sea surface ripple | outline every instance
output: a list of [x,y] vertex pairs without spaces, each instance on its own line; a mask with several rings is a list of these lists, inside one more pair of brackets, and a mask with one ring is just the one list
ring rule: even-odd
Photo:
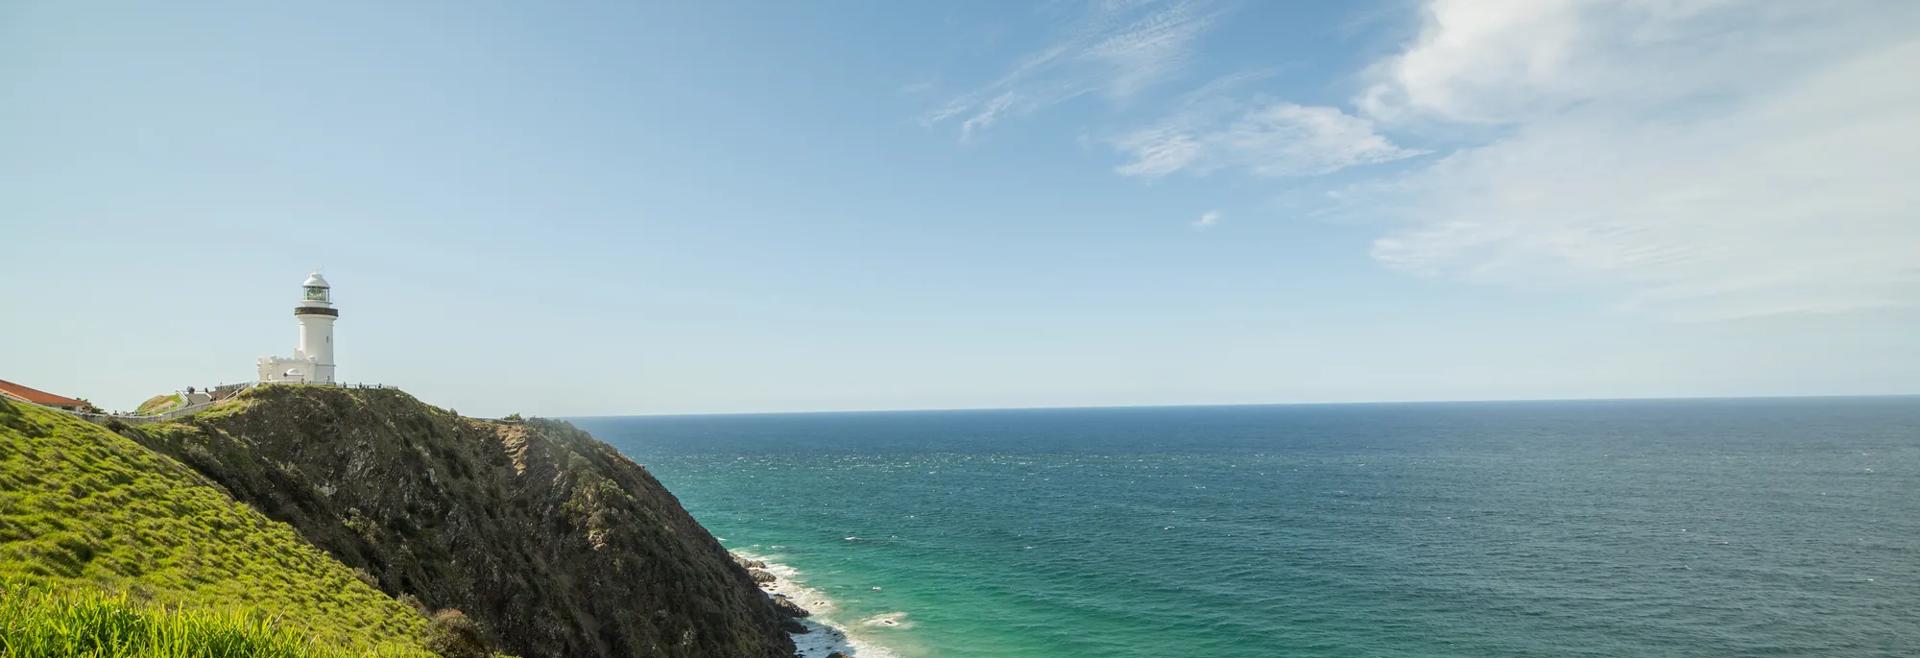
[[646,465],[724,542],[791,566],[836,605],[834,615],[849,633],[901,656],[1542,656],[1920,655],[1920,398],[1804,399],[1266,406],[589,418],[575,421]]

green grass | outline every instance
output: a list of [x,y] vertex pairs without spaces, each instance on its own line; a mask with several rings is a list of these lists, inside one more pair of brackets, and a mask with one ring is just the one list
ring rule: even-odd
[[155,396],[141,403],[135,410],[135,415],[157,415],[184,406],[186,402],[185,398],[177,393],[169,393]]
[[[268,519],[180,463],[97,426],[56,411],[0,400],[0,576],[9,586],[0,596],[0,634],[13,638],[105,637],[123,643],[99,649],[80,648],[64,653],[0,651],[0,656],[160,656],[284,655],[272,653],[140,653],[131,634],[88,635],[86,623],[122,624],[162,640],[201,631],[208,646],[243,636],[260,642],[297,641],[303,649],[290,655],[317,655],[314,645],[353,655],[426,655],[427,620],[416,611],[383,594],[347,568],[298,536],[289,526]],[[67,636],[45,629],[75,629]]]
[[0,658],[123,658],[350,658],[360,655],[407,658],[420,653],[393,647],[375,650],[370,654],[359,654],[319,643],[257,611],[229,609],[179,609],[135,601],[124,594],[112,595],[92,590],[56,590],[22,581],[0,582]]

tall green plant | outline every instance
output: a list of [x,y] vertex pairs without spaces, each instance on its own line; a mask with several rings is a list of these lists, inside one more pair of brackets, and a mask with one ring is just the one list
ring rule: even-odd
[[418,649],[389,645],[357,653],[323,644],[256,611],[233,609],[174,609],[130,599],[125,593],[109,594],[87,589],[53,589],[21,580],[0,582],[0,658],[345,658],[369,656],[384,658],[427,658],[434,655]]

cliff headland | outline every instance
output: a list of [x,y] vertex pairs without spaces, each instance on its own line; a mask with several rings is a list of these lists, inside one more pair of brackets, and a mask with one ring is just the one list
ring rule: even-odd
[[[100,554],[89,546],[165,544],[191,555],[206,555],[214,545],[276,561],[288,554],[312,556],[336,582],[320,588],[369,598],[368,609],[403,613],[391,625],[396,641],[454,656],[447,634],[468,636],[465,644],[520,657],[639,656],[782,658],[794,655],[789,618],[643,467],[568,423],[549,420],[508,421],[467,418],[421,402],[402,391],[270,384],[171,422],[98,427],[52,411],[6,402],[0,413],[7,506],[0,508],[8,532],[0,535],[0,575],[78,581],[167,603],[251,607],[288,619],[316,617],[261,598],[286,585],[244,582],[237,576],[198,566],[182,591],[149,591],[153,574],[141,559],[98,565],[74,555]],[[189,494],[278,534],[287,546],[264,546],[244,536],[145,536],[140,524],[95,506],[25,507],[20,501],[74,494],[61,484],[27,472],[53,452],[76,473],[96,469],[110,457],[127,463],[89,483],[86,498],[112,499],[159,473],[181,484],[145,486],[138,495],[156,499],[154,515],[203,518],[173,502]],[[63,526],[86,525],[93,530],[55,541],[26,527],[30,519],[52,520]],[[34,558],[63,543],[75,545],[66,561]],[[311,574],[289,574],[282,579],[297,586],[317,582]]]

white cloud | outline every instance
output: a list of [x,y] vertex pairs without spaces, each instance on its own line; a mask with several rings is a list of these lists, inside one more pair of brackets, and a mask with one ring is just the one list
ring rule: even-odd
[[[1759,0],[1424,0],[1419,30],[1402,47],[1359,71],[1349,107],[1304,105],[1247,92],[1260,73],[1229,77],[1176,99],[1163,120],[1105,140],[1126,158],[1114,171],[1143,180],[1231,172],[1262,178],[1314,176],[1423,154],[1403,144],[1445,145],[1440,155],[1395,168],[1351,171],[1376,178],[1336,190],[1314,213],[1384,223],[1370,253],[1379,263],[1410,273],[1522,288],[1606,290],[1629,309],[1689,320],[1853,311],[1920,304],[1920,187],[1909,180],[1920,164],[1920,35],[1920,3],[1891,0],[1806,3]],[[965,139],[1013,117],[1092,93],[1123,99],[1170,79],[1187,65],[1195,42],[1219,13],[1203,5],[1117,2],[1098,6],[1050,46],[1028,55],[1002,77],[927,115],[928,124],[954,123]]]
[[1119,98],[1126,98],[1165,80],[1186,65],[1191,57],[1190,44],[1211,25],[1213,17],[1193,2],[1179,2],[1146,14],[1116,32],[1104,35],[1086,50],[1086,59],[1104,64],[1110,73],[1105,85],[1108,93]]
[[1405,50],[1368,70],[1372,82],[1355,102],[1365,114],[1405,130],[1447,131],[1451,125],[1491,127],[1501,135],[1391,180],[1358,185],[1340,193],[1344,213],[1392,219],[1398,226],[1375,242],[1372,255],[1387,265],[1411,272],[1519,287],[1594,286],[1617,289],[1625,307],[1691,320],[1852,311],[1920,303],[1920,188],[1910,177],[1920,166],[1920,88],[1911,77],[1920,67],[1920,5],[1715,2],[1493,2],[1441,0],[1429,3],[1424,31]]
[[1190,223],[1190,226],[1196,229],[1205,229],[1210,228],[1216,225],[1221,217],[1221,213],[1217,210],[1213,210],[1204,213],[1198,218]]
[[1115,140],[1114,145],[1132,158],[1115,169],[1123,175],[1156,178],[1183,171],[1201,176],[1224,168],[1237,168],[1262,177],[1308,176],[1328,173],[1352,166],[1387,162],[1419,155],[1421,151],[1399,147],[1375,131],[1372,122],[1331,107],[1313,107],[1281,102],[1262,103],[1221,117],[1216,113],[1193,111],[1177,115],[1160,125],[1130,133]]
[[1372,66],[1371,76],[1377,79],[1355,103],[1369,115],[1393,118],[1422,112],[1452,120],[1482,121],[1496,118],[1520,103],[1549,103],[1567,95],[1564,88],[1590,85],[1595,82],[1591,69],[1599,63],[1583,60],[1581,20],[1585,3],[1577,0],[1435,0],[1424,5],[1424,28],[1411,48]]
[[997,79],[951,100],[922,118],[928,126],[959,121],[963,140],[1007,117],[1027,114],[1089,94],[1101,93],[1122,101],[1173,77],[1189,63],[1193,42],[1213,24],[1216,13],[1205,0],[1187,0],[1172,2],[1097,2],[1087,12],[1053,39],[1053,43],[1020,59],[1010,70]]
[[962,122],[961,132],[963,140],[971,137],[976,130],[984,129],[990,126],[1005,112],[1012,106],[1017,98],[1016,93],[1009,91],[995,98],[985,104],[972,116]]

